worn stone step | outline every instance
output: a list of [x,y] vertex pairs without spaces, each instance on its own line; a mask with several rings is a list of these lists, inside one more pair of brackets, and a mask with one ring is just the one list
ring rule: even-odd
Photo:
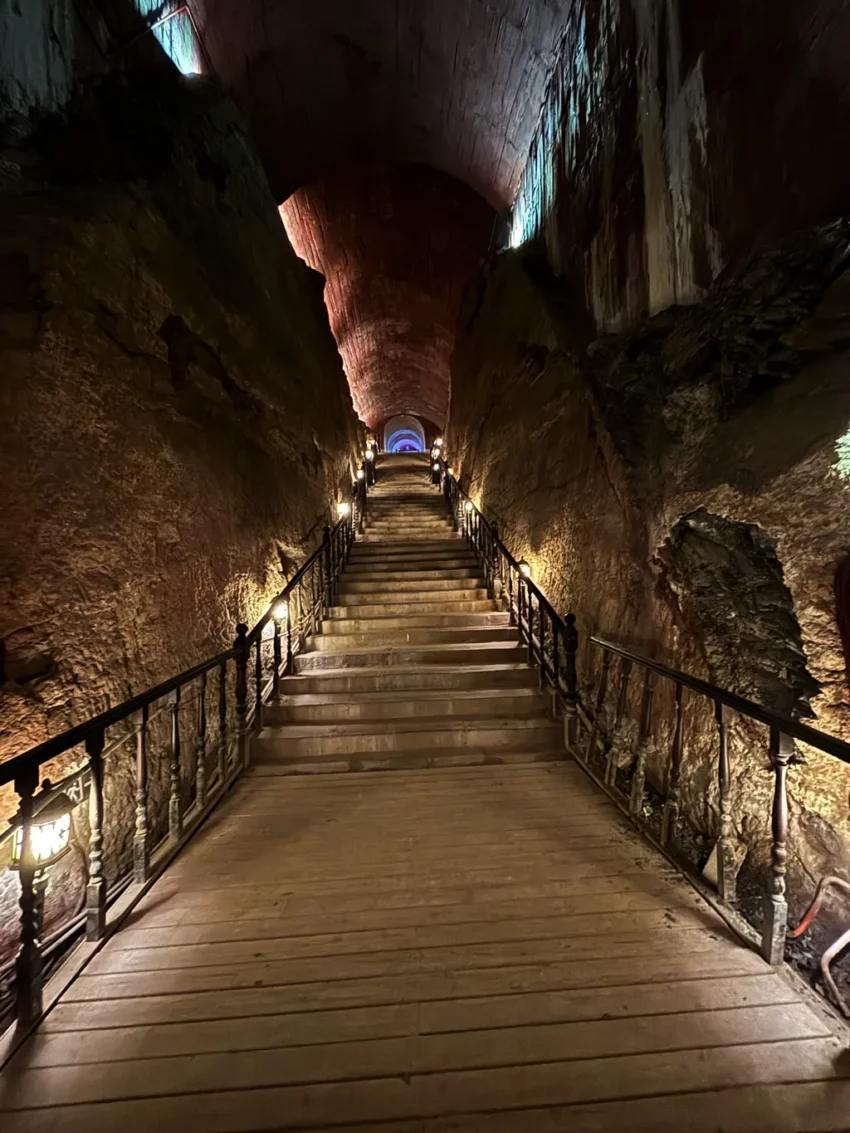
[[358,723],[310,724],[290,724],[263,728],[253,745],[255,764],[296,756],[350,755],[363,752],[393,753],[411,750],[476,747],[486,751],[504,749],[522,750],[530,746],[556,748],[561,740],[562,729],[559,723],[548,719],[525,719],[521,717],[496,717],[481,719],[474,717],[420,717],[415,720],[387,720]]
[[545,716],[548,705],[543,695],[533,688],[503,689],[475,690],[426,690],[393,692],[358,693],[356,697],[343,693],[303,694],[299,697],[270,704],[264,709],[263,721],[267,727],[292,723],[316,724],[355,721],[359,722],[437,718],[536,718]]
[[435,615],[456,615],[495,612],[495,603],[487,598],[485,593],[484,599],[450,600],[427,599],[416,601],[368,604],[364,603],[333,606],[329,612],[329,620],[385,618],[414,618]]
[[454,749],[425,749],[388,754],[384,753],[360,753],[307,757],[285,757],[257,765],[251,773],[259,778],[292,775],[329,774],[354,772],[409,771],[458,767],[559,762],[569,758],[563,749],[542,745],[529,747],[521,751],[508,749],[488,750],[467,747]]
[[341,628],[331,632],[327,631],[313,639],[316,650],[322,652],[366,649],[397,645],[422,645],[456,643],[468,644],[495,641],[518,640],[517,629],[505,623],[491,625],[476,625],[472,624],[451,626],[409,627],[384,628],[344,633]]
[[479,628],[508,625],[509,617],[507,613],[495,610],[493,603],[487,603],[487,612],[478,613],[474,612],[417,614],[350,618],[326,618],[323,623],[323,634],[327,636],[347,635],[369,633],[389,633],[433,629],[437,630],[460,627]]
[[409,545],[403,550],[398,548],[378,545],[356,547],[352,549],[347,568],[366,566],[377,563],[407,563],[420,561],[434,563],[443,563],[459,559],[470,561],[477,561],[476,556],[466,544],[459,540],[448,546]]
[[411,572],[440,572],[444,578],[448,576],[444,573],[460,570],[472,571],[475,576],[480,575],[482,568],[472,553],[447,557],[439,556],[415,556],[409,559],[396,557],[384,559],[378,557],[355,560],[347,565],[344,578],[350,577],[357,582],[364,573],[381,575],[387,577],[389,573]]
[[424,665],[407,667],[397,666],[354,669],[338,669],[319,670],[313,674],[295,675],[282,678],[280,688],[281,696],[315,695],[351,695],[392,692],[443,691],[502,688],[537,688],[537,675],[524,661],[511,664],[494,661],[487,665]]
[[414,580],[387,582],[382,575],[378,585],[372,582],[353,582],[343,576],[337,591],[341,604],[351,604],[355,602],[386,603],[412,600],[431,600],[439,595],[447,600],[457,600],[461,598],[482,598],[487,596],[486,588],[480,587],[474,579],[449,579],[438,578],[425,582]]
[[352,548],[352,555],[363,554],[366,550],[389,554],[413,554],[424,550],[430,553],[438,551],[455,551],[460,547],[469,547],[460,535],[450,533],[441,535],[431,536],[380,538],[367,535],[360,536]]
[[405,666],[419,666],[502,663],[525,663],[528,653],[516,635],[513,639],[500,636],[499,640],[471,641],[444,641],[433,644],[396,642],[392,644],[384,643],[376,645],[370,642],[358,647],[346,646],[341,638],[328,638],[324,649],[301,653],[295,659],[295,673],[313,673],[325,670]]
[[480,585],[481,568],[475,563],[466,563],[461,561],[460,565],[422,567],[402,565],[398,567],[382,566],[347,567],[340,583],[340,588],[347,588],[353,585],[359,589],[364,586],[379,588],[392,583],[431,584],[441,581],[450,582],[469,581]]

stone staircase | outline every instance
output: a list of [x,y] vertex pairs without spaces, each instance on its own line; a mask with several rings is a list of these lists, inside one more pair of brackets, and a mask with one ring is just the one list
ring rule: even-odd
[[282,679],[280,699],[265,708],[263,729],[253,740],[252,757],[257,775],[431,767],[550,760],[564,754],[561,728],[551,717],[515,628],[487,595],[476,558],[451,524],[441,493],[429,483],[427,456],[385,456],[379,458],[377,485],[370,491],[367,518],[340,581],[336,606],[295,663],[295,674]]

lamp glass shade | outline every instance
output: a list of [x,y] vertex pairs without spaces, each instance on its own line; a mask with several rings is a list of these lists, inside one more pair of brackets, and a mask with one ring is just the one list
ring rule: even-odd
[[433,471],[435,472],[439,472],[440,471],[440,467],[439,463],[434,463],[433,467]]
[[350,510],[350,505],[347,501],[342,501],[337,504],[337,510],[339,518],[344,518],[349,514]]
[[363,480],[365,477],[365,471],[362,469],[358,469],[356,474],[357,480]]
[[[44,868],[59,860],[70,847],[72,802],[66,794],[59,793],[49,800],[31,820],[31,847],[34,863],[38,869]],[[20,824],[14,833],[11,868],[20,869],[23,852],[23,842],[24,828]]]
[[375,455],[373,449],[367,449],[365,453],[365,460],[373,460]]
[[527,561],[523,560],[519,562],[518,567],[520,573],[523,577],[530,578],[531,576],[531,568]]
[[447,469],[447,473],[450,477],[454,475],[454,471],[453,467],[448,467]]
[[288,603],[285,601],[280,601],[273,607],[272,614],[273,618],[279,622],[284,621],[288,615]]
[[471,501],[467,500],[464,505],[464,509],[469,515],[474,510],[474,506]]

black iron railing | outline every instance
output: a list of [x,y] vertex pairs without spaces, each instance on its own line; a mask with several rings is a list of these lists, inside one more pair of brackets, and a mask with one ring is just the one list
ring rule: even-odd
[[[55,951],[82,929],[88,941],[100,941],[106,932],[108,903],[133,885],[139,895],[216,804],[248,764],[250,734],[262,726],[263,705],[279,693],[281,676],[291,672],[310,635],[317,633],[335,598],[338,580],[362,523],[370,473],[366,461],[353,483],[351,499],[338,505],[339,521],[325,528],[322,542],[298,570],[253,629],[240,623],[232,647],[148,690],[0,764],[0,788],[12,782],[19,799],[18,812],[0,839],[0,854],[17,844],[20,887],[20,943],[16,958],[0,975],[14,999],[14,1016],[22,1027],[30,1026],[42,1013],[45,952],[41,924],[47,875],[32,844],[39,810],[48,799],[64,798],[72,808],[88,802],[88,822],[74,821],[75,832],[87,826],[85,909],[53,933],[50,944]],[[104,780],[111,760],[130,745],[134,746],[133,830],[118,833],[106,822]],[[46,779],[39,789],[42,771],[57,758],[70,759],[78,768],[53,785]],[[105,834],[119,848],[113,861],[106,854]],[[119,849],[131,841],[132,853]]]
[[[576,667],[578,636],[573,615],[560,616],[529,576],[524,562],[516,560],[500,539],[497,524],[485,517],[468,496],[441,455],[432,450],[431,481],[442,489],[456,526],[479,557],[490,594],[508,610],[528,649],[528,661],[539,670],[541,688],[549,687],[563,707],[566,745],[621,804],[638,826],[662,848],[675,852],[676,832],[680,816],[680,786],[685,753],[685,693],[697,694],[711,709],[718,733],[716,773],[718,810],[716,889],[723,904],[736,908],[737,866],[733,843],[733,780],[730,757],[729,729],[735,719],[749,720],[766,728],[765,751],[773,781],[770,821],[772,845],[770,870],[761,923],[762,954],[774,966],[783,960],[787,935],[788,767],[804,760],[796,745],[801,744],[850,764],[850,744],[601,637],[590,636],[590,648],[601,656],[592,704],[581,704]],[[670,685],[671,737],[661,773],[662,787],[660,814],[647,807],[647,762],[657,732],[658,681]],[[624,740],[623,733],[633,709],[637,719]],[[642,672],[641,687],[632,689],[634,672]]]

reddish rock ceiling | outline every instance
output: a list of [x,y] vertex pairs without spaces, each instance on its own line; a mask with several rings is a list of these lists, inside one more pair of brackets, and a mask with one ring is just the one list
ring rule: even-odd
[[492,231],[494,214],[477,195],[450,177],[421,166],[375,166],[328,177],[293,194],[280,211],[296,252],[326,277],[325,300],[359,415],[374,429],[386,418],[397,413],[412,413],[442,427],[446,419],[449,395],[449,367],[459,306],[465,286],[474,275]]
[[511,204],[539,114],[556,43],[573,0],[200,0],[189,0],[213,68],[231,88],[251,120],[273,189],[279,200],[333,168],[367,160],[419,162],[436,167],[467,183],[498,209]]

